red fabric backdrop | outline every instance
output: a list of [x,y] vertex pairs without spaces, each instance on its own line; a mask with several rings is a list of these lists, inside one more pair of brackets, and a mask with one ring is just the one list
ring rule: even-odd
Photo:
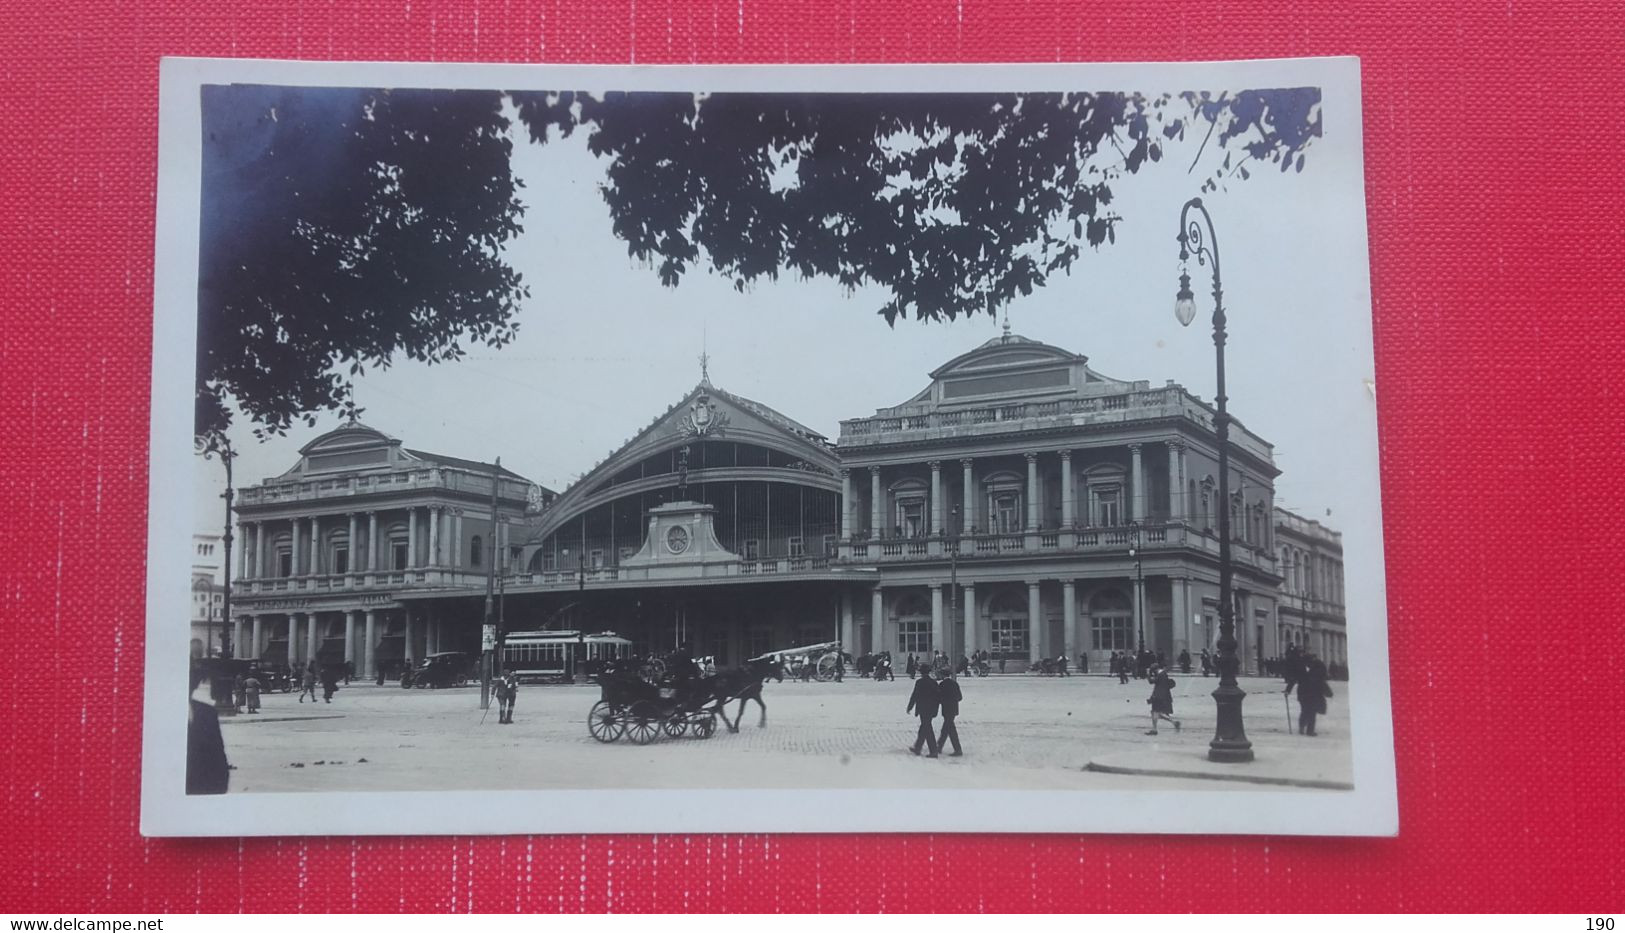
[[[917,0],[901,3],[780,0],[505,0],[501,3],[71,0],[0,8],[5,94],[0,176],[6,220],[0,227],[0,439],[4,439],[0,555],[8,675],[1,690],[5,851],[0,856],[0,908],[133,911],[862,909],[869,910],[1622,910],[1624,595],[1612,535],[1625,519],[1625,369],[1625,175],[1625,10],[1617,2],[1493,3],[1459,13],[1451,3],[1217,2],[1182,10],[1156,0],[1077,5],[1051,0]],[[895,62],[1218,59],[1350,53],[1362,58],[1402,835],[1392,840],[961,836],[475,838],[147,841],[137,831],[157,61],[164,54],[314,58],[592,62]],[[81,690],[93,695],[84,719],[71,715]]]

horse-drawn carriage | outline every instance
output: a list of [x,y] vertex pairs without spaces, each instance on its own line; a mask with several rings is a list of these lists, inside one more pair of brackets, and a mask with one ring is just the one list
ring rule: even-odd
[[599,673],[597,679],[601,687],[601,698],[588,713],[588,730],[593,738],[604,743],[614,742],[624,736],[635,744],[650,744],[662,734],[675,738],[689,735],[706,740],[715,733],[717,721],[713,691],[701,680],[649,680],[640,669],[629,666],[612,666]]

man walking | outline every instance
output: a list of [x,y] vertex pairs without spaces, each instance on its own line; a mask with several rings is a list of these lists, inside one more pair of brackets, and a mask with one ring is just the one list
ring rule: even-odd
[[932,722],[938,712],[940,697],[937,683],[928,673],[916,678],[906,712],[916,714],[920,721],[916,739],[910,751],[919,756],[922,743],[928,747],[930,759],[938,757],[938,746]]
[[1297,686],[1300,709],[1298,724],[1298,734],[1316,736],[1316,717],[1327,712],[1326,700],[1332,693],[1324,663],[1313,653],[1305,652],[1296,658],[1296,663],[1287,665],[1285,692],[1289,693]]
[[317,680],[315,662],[311,661],[302,673],[301,690],[298,702],[303,703],[308,695],[312,703],[316,702],[315,688]]
[[517,674],[513,671],[508,669],[496,683],[495,690],[499,705],[499,724],[512,724],[518,685]]
[[956,679],[944,673],[938,687],[940,710],[943,717],[941,732],[937,740],[937,746],[939,750],[946,747],[946,743],[951,741],[953,748],[950,757],[962,757],[962,749],[956,726],[956,719],[962,699],[962,693]]

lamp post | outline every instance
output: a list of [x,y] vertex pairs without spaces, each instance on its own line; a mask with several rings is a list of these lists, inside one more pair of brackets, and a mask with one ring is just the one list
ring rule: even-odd
[[[218,458],[223,464],[226,476],[226,486],[222,497],[225,503],[223,546],[223,599],[221,613],[220,657],[224,659],[234,655],[230,630],[231,610],[233,519],[234,486],[233,481],[233,461],[236,455],[229,438],[223,431],[212,431],[205,436],[195,439],[195,449],[206,459]],[[211,678],[211,692],[217,712],[222,715],[235,715],[236,709],[231,684],[223,682],[217,671]],[[209,622],[209,629],[213,629],[213,618]],[[208,653],[206,644],[204,656],[207,661]],[[205,636],[212,641],[212,632]]]
[[1137,646],[1135,663],[1137,671],[1141,671],[1146,648],[1145,644],[1143,618],[1144,587],[1141,549],[1142,541],[1142,527],[1140,522],[1136,520],[1129,522],[1130,542],[1129,556],[1133,557],[1135,564],[1135,609],[1137,636]]
[[948,545],[950,560],[950,601],[948,623],[946,627],[946,636],[949,671],[951,676],[957,673],[957,661],[954,655],[955,638],[954,632],[959,620],[959,614],[957,598],[957,560],[959,552],[959,540],[958,535],[960,508],[955,505],[951,510],[951,526]]
[[1179,234],[1181,273],[1175,308],[1176,318],[1187,327],[1195,317],[1196,308],[1185,263],[1194,256],[1199,265],[1212,266],[1213,336],[1216,355],[1216,411],[1214,423],[1218,452],[1219,572],[1220,577],[1218,660],[1220,682],[1213,694],[1216,704],[1216,731],[1209,748],[1209,760],[1223,762],[1244,762],[1253,760],[1252,746],[1245,734],[1241,705],[1245,696],[1236,679],[1239,662],[1236,650],[1229,502],[1229,417],[1226,406],[1224,349],[1227,337],[1218,246],[1211,218],[1199,196],[1185,203],[1181,212]]

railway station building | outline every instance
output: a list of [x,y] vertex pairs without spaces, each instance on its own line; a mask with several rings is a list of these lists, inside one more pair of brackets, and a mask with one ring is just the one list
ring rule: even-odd
[[1272,447],[1236,421],[1231,426],[1231,501],[1218,502],[1212,408],[1178,385],[1116,379],[1099,372],[1079,353],[1006,333],[922,374],[923,390],[894,405],[843,421],[834,440],[766,404],[713,385],[708,376],[558,495],[496,466],[418,451],[361,424],[348,425],[311,440],[289,472],[238,493],[243,552],[234,606],[239,645],[275,662],[344,658],[369,676],[438,650],[478,650],[489,561],[496,560],[503,630],[562,629],[618,632],[649,652],[684,644],[724,665],[795,645],[839,640],[849,652],[889,651],[895,656],[987,651],[1016,671],[1040,657],[1085,655],[1093,671],[1112,653],[1145,645],[1171,660],[1217,641],[1218,509],[1231,512],[1238,640],[1246,669],[1256,670],[1309,624],[1281,624],[1282,563]]

